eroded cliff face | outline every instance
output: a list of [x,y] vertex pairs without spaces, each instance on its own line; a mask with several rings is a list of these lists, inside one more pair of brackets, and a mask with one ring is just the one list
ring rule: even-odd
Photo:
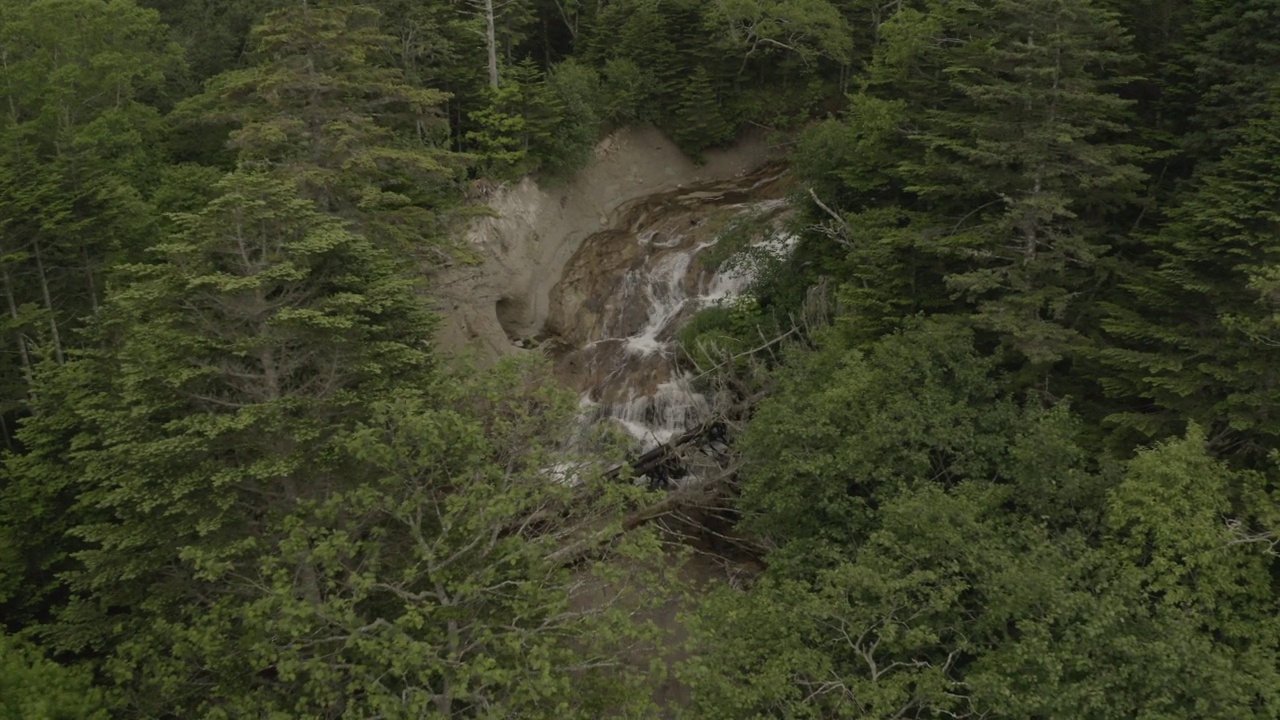
[[654,129],[624,129],[602,140],[595,149],[595,160],[563,186],[543,187],[529,179],[493,192],[486,201],[496,215],[475,221],[467,234],[467,243],[481,257],[481,264],[449,270],[434,282],[443,322],[438,339],[447,349],[476,348],[483,363],[520,350],[530,339],[543,334],[550,312],[550,292],[563,275],[567,265],[589,236],[625,223],[625,208],[635,200],[700,184],[740,178],[769,162],[770,154],[763,137],[750,137],[731,149],[708,153],[705,165],[697,166],[682,154],[669,139]]
[[700,422],[709,410],[707,400],[692,389],[687,370],[678,366],[676,341],[680,330],[699,309],[734,299],[750,282],[748,269],[732,262],[716,265],[707,261],[727,229],[748,220],[754,231],[740,240],[771,241],[782,251],[786,236],[768,232],[785,210],[786,173],[776,164],[768,164],[743,176],[697,184],[688,188],[649,196],[628,206],[619,225],[589,237],[567,265],[560,281],[552,288],[546,332],[549,349],[561,380],[582,393],[584,406],[598,419],[613,419],[647,445],[662,442]]
[[598,144],[595,162],[562,188],[542,188],[530,180],[498,191],[488,200],[496,215],[474,223],[467,240],[484,261],[478,266],[456,269],[436,283],[445,320],[440,339],[449,348],[475,347],[483,364],[515,352],[538,351],[553,357],[558,378],[582,394],[585,420],[615,422],[649,447],[702,420],[709,407],[677,366],[673,342],[680,328],[696,310],[735,295],[749,280],[741,270],[708,267],[704,260],[726,227],[745,218],[768,221],[785,212],[786,173],[760,138],[750,139],[729,150],[710,155],[703,167],[693,165],[670,141],[654,130],[625,130]]

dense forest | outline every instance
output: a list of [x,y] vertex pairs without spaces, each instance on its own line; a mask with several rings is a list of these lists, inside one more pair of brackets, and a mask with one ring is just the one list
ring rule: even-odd
[[[177,718],[916,718],[1202,720],[1280,717],[1280,3],[1261,0],[0,0],[0,437],[0,719]],[[731,309],[708,310],[684,334],[692,357],[712,339],[729,355],[707,379],[753,399],[726,439],[736,459],[715,526],[757,569],[739,582],[690,587],[673,571],[683,543],[634,513],[661,492],[602,471],[555,483],[546,471],[573,452],[606,469],[627,451],[615,442],[571,443],[577,403],[535,358],[470,368],[433,343],[432,277],[472,259],[461,235],[487,183],[533,175],[551,184],[583,167],[603,134],[628,125],[656,125],[693,157],[757,131],[788,147],[798,245]],[[687,594],[678,650],[644,609]],[[798,324],[821,290],[823,322]],[[679,703],[654,694],[658,682],[679,683]],[[760,355],[760,337],[787,337]]]

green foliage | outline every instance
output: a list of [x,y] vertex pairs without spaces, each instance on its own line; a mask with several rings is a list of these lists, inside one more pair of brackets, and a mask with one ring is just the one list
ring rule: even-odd
[[[547,557],[559,538],[531,527],[536,517],[573,500],[572,488],[547,484],[538,467],[547,460],[549,429],[573,411],[573,400],[546,387],[527,389],[538,373],[526,364],[480,378],[457,378],[446,396],[432,399],[397,397],[378,405],[337,450],[362,466],[369,482],[298,507],[284,525],[278,552],[263,555],[247,570],[207,565],[200,572],[221,584],[235,584],[245,570],[261,583],[253,598],[228,597],[202,615],[166,629],[162,637],[174,643],[184,663],[220,691],[190,697],[210,716],[334,714],[359,697],[362,710],[393,718],[469,716],[596,717],[604,706],[643,705],[642,694],[626,695],[640,679],[613,665],[606,652],[645,630],[609,608],[570,610],[580,577]],[[313,565],[318,594],[298,596],[298,557]],[[604,666],[615,684],[602,697],[591,695],[592,666]],[[632,553],[642,550],[643,534],[630,539]],[[143,660],[142,647],[134,647],[129,660]],[[577,684],[566,670],[582,665]],[[171,663],[170,674],[191,672]]]
[[[883,499],[922,483],[954,484],[965,478],[1000,479],[1007,483],[1040,493],[1019,502],[1035,503],[1045,516],[1064,521],[1073,519],[1073,509],[1088,498],[1090,480],[1080,475],[1086,456],[1072,448],[1071,437],[1079,430],[1062,414],[1019,406],[1001,394],[993,361],[975,352],[971,333],[937,320],[882,339],[864,354],[830,339],[819,352],[797,357],[781,378],[778,393],[761,405],[743,441],[747,464],[740,503],[747,527],[779,545],[779,560],[821,564],[831,548],[850,548],[865,538]],[[1032,458],[1030,445],[1049,442],[1062,448],[1055,455]]]
[[378,14],[367,8],[311,7],[305,4],[271,13],[253,32],[251,66],[229,71],[211,79],[203,93],[184,102],[175,115],[175,122],[206,132],[213,128],[231,126],[228,147],[235,152],[238,168],[269,172],[292,183],[321,209],[356,223],[357,228],[381,246],[443,256],[456,174],[464,158],[442,147],[447,136],[437,110],[448,94],[411,85],[402,70],[378,62],[388,38],[377,28]]
[[697,158],[706,148],[726,143],[735,131],[731,120],[723,115],[723,104],[708,72],[703,66],[698,66],[690,76],[681,93],[674,114],[675,129],[674,138],[684,151]]
[[692,626],[703,657],[686,664],[685,676],[694,688],[693,717],[883,717],[917,711],[923,714],[986,712],[995,717],[1027,717],[1016,713],[992,712],[994,706],[970,671],[993,649],[1018,642],[1006,636],[1010,628],[1056,616],[1089,595],[1071,586],[1079,576],[1074,556],[1082,552],[1079,541],[1051,540],[1043,529],[1002,510],[1007,491],[974,478],[946,490],[938,485],[923,485],[887,496],[855,551],[810,576],[795,578],[791,569],[771,570],[746,594],[724,590],[710,600]]
[[[127,279],[109,299],[102,318],[116,340],[111,352],[70,363],[62,371],[92,378],[61,415],[25,426],[22,439],[32,448],[58,444],[60,422],[75,423],[69,456],[27,455],[19,467],[27,479],[56,478],[46,495],[69,482],[78,491],[69,534],[84,544],[70,578],[73,598],[48,631],[60,648],[102,653],[101,671],[122,689],[130,712],[145,716],[224,717],[340,714],[355,699],[386,717],[498,713],[524,717],[597,717],[603,708],[643,702],[644,694],[626,690],[643,679],[610,662],[610,653],[647,629],[608,604],[572,608],[581,573],[556,558],[566,538],[605,531],[634,499],[624,486],[554,484],[547,477],[577,402],[527,362],[480,376],[441,377],[420,341],[432,332],[410,279],[380,250],[320,211],[285,181],[242,170],[217,184],[218,196],[199,212],[176,217],[178,233],[157,248],[157,262],[121,269]],[[640,566],[658,549],[651,535],[631,532],[617,550]],[[578,686],[564,669],[580,667]]]
[[801,134],[792,160],[797,173],[813,185],[819,196],[850,210],[861,209],[897,199],[892,195],[885,195],[884,191],[893,188],[892,170],[894,166],[896,126],[902,115],[902,102],[881,99],[866,95],[855,95],[839,120],[829,119],[806,128]]
[[476,129],[468,132],[466,137],[488,172],[503,177],[516,177],[539,170],[552,178],[564,178],[583,166],[590,159],[602,119],[600,113],[603,97],[600,77],[594,69],[572,60],[562,63],[544,75],[527,59],[505,71],[499,89],[491,93],[488,107],[471,112],[470,120]]
[[808,134],[801,165],[852,212],[846,233],[857,275],[876,278],[875,287],[851,288],[848,299],[862,304],[874,333],[903,312],[950,310],[970,314],[978,325],[997,333],[1011,350],[1035,362],[1055,361],[1082,341],[1077,331],[1080,293],[1095,280],[1097,260],[1105,253],[1107,216],[1132,199],[1143,174],[1134,163],[1142,149],[1124,142],[1126,102],[1113,89],[1125,80],[1101,71],[1128,63],[1123,34],[1113,17],[1085,0],[1031,4],[995,1],[967,10],[947,6],[896,14],[887,24],[867,89],[854,99],[845,131],[828,128]]
[[[360,6],[319,0],[0,0],[0,433],[0,615],[0,718],[356,718],[861,717],[1225,720],[1280,717],[1280,632],[1275,581],[1280,520],[1276,446],[1277,238],[1277,9],[1265,0],[973,0],[648,0],[495,2],[491,44],[481,1],[377,0]],[[684,500],[600,477],[620,450],[571,450],[577,398],[557,388],[545,363],[523,358],[483,371],[442,369],[419,269],[457,260],[459,186],[467,172],[563,179],[587,163],[602,128],[653,123],[695,156],[751,127],[804,128],[779,141],[802,183],[793,202],[795,249],[783,260],[756,246],[756,224],[730,226],[700,263],[757,278],[743,297],[699,312],[679,335],[685,361],[729,373],[722,399],[770,398],[724,423],[731,447],[712,513],[741,520],[727,536],[763,553],[760,575],[734,587],[706,587],[688,604],[687,708],[653,707],[664,638],[649,612],[682,591],[645,512]],[[832,327],[760,359],[749,352],[782,329],[815,283],[831,289]],[[489,87],[491,48],[502,80]]]
[[[0,4],[5,20],[0,26],[0,107],[0,238],[0,287],[5,297],[4,345],[17,357],[0,377],[9,399],[27,394],[38,345],[61,362],[73,331],[101,300],[106,265],[119,258],[129,258],[150,241],[154,212],[142,199],[158,179],[163,158],[159,152],[160,113],[144,101],[157,92],[167,74],[180,67],[179,48],[169,42],[156,14],[128,0],[42,0],[35,2],[7,0]],[[15,406],[6,400],[0,413],[13,414]],[[9,373],[21,367],[20,380]]]
[[[623,0],[609,5],[600,15],[593,27],[594,35],[586,41],[600,61],[629,61],[644,79],[650,94],[640,100],[644,103],[657,103],[660,107],[659,116],[666,116],[678,94],[680,80],[689,73],[681,68],[687,58],[681,51],[680,42],[697,28],[677,25],[680,14],[685,14],[689,3],[680,2],[666,8],[654,0]],[[616,75],[621,71],[616,69],[609,75]]]
[[727,588],[714,592],[689,620],[693,655],[680,669],[693,694],[688,717],[873,717],[969,713],[994,718],[1271,717],[1280,698],[1274,589],[1269,570],[1275,558],[1268,520],[1275,503],[1264,496],[1261,475],[1234,472],[1207,453],[1202,433],[1144,451],[1117,476],[1091,469],[1090,455],[1080,443],[1081,425],[1061,406],[1046,410],[1018,406],[998,396],[991,362],[974,352],[968,334],[935,322],[882,340],[862,354],[830,345],[792,361],[778,395],[762,406],[744,439],[748,463],[742,501],[748,524],[772,545],[768,570],[747,591]]
[[650,100],[656,91],[654,78],[643,70],[632,60],[625,58],[612,58],[605,63],[601,71],[602,81],[602,114],[605,119],[621,124],[651,122],[655,116],[650,106]]
[[1191,102],[1193,132],[1188,135],[1188,144],[1199,160],[1215,160],[1237,141],[1240,132],[1252,121],[1268,117],[1268,107],[1275,99],[1274,79],[1280,67],[1280,36],[1276,28],[1280,23],[1280,11],[1270,2],[1252,0],[1202,0],[1191,4],[1192,18],[1187,29],[1189,48],[1183,62],[1190,66],[1189,88],[1179,88]]
[[106,720],[109,716],[104,706],[103,692],[91,686],[89,674],[81,670],[62,667],[47,659],[36,649],[21,640],[0,633],[0,720]]
[[604,104],[604,92],[599,74],[594,69],[570,58],[551,69],[547,81],[549,89],[562,113],[556,123],[556,131],[547,143],[541,163],[542,168],[553,177],[564,177],[585,166],[592,157],[592,151],[598,138],[603,117],[600,109]]
[[973,680],[1003,717],[1106,717],[1147,715],[1164,718],[1260,718],[1273,716],[1280,693],[1280,680],[1275,671],[1277,628],[1273,614],[1263,609],[1276,600],[1265,569],[1272,562],[1261,545],[1239,542],[1225,516],[1249,525],[1248,510],[1230,499],[1258,478],[1236,475],[1206,454],[1203,436],[1193,429],[1186,438],[1144,451],[1132,461],[1107,502],[1107,531],[1100,553],[1074,581],[1081,586],[1073,601],[1059,617],[1029,618],[1020,623],[1021,638],[993,651],[980,663]]
[[837,8],[826,0],[717,0],[708,7],[706,18],[709,25],[729,29],[722,42],[726,50],[741,57],[744,70],[750,59],[760,56],[758,62],[792,54],[806,65],[821,57],[839,63],[848,63],[852,49],[849,27]]
[[277,9],[283,4],[278,0],[146,0],[142,4],[156,10],[176,41],[181,44],[188,64],[188,72],[182,75],[179,88],[189,94],[198,92],[200,84],[214,76],[239,66],[243,61],[243,51],[248,41],[251,29],[260,23],[270,11]]
[[[681,329],[678,342],[681,352],[697,368],[708,370],[712,368],[725,369],[725,362],[728,357],[741,355],[759,343],[765,319],[756,300],[747,295],[727,303],[723,303],[701,310]],[[742,356],[728,369],[731,373],[743,367],[749,358]]]
[[1280,126],[1273,118],[1255,121],[1239,131],[1240,141],[1221,162],[1203,168],[1162,230],[1146,240],[1155,268],[1134,268],[1125,280],[1125,295],[1109,305],[1104,327],[1116,343],[1103,354],[1115,373],[1106,380],[1109,392],[1132,408],[1145,401],[1143,412],[1117,412],[1111,419],[1153,438],[1177,431],[1179,423],[1189,419],[1201,423],[1219,445],[1256,460],[1268,453],[1280,428],[1274,417],[1274,368],[1265,351],[1277,338],[1271,276],[1280,260],[1275,205],[1280,193],[1276,180],[1276,159],[1280,149]]
[[[565,108],[545,77],[528,59],[505,71],[499,88],[491,93],[489,107],[471,112],[470,119],[477,129],[467,134],[467,138],[489,173],[504,177],[517,177],[537,170],[544,161],[568,162],[570,158],[556,158],[549,148],[558,142],[556,135],[565,116]],[[588,90],[580,86],[575,88],[567,80],[560,88],[570,95]],[[581,98],[572,98],[581,110]]]
[[[413,303],[412,286],[381,253],[295,195],[289,185],[254,173],[229,175],[218,187],[219,197],[201,211],[178,219],[179,233],[157,249],[160,262],[122,269],[131,276],[111,298],[102,316],[119,343],[102,361],[86,357],[75,372],[101,373],[73,408],[85,439],[74,443],[70,472],[79,490],[80,526],[74,533],[91,546],[77,556],[84,566],[75,583],[89,601],[77,605],[71,626],[87,633],[81,643],[109,629],[97,616],[99,609],[140,604],[161,614],[181,607],[203,584],[189,572],[170,574],[161,569],[183,557],[192,562],[236,565],[253,555],[267,529],[293,504],[341,485],[343,474],[328,451],[340,415],[389,391],[390,380],[423,377],[430,359],[410,338],[426,336],[432,326]],[[36,424],[25,441],[33,446],[46,429]],[[258,507],[260,514],[245,516],[244,507]]]

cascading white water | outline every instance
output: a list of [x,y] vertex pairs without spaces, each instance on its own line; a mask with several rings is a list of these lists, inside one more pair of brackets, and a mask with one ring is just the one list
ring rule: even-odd
[[603,406],[596,404],[590,418],[595,421],[608,420],[616,422],[627,432],[638,440],[645,449],[670,441],[677,434],[700,423],[708,414],[710,407],[706,397],[695,391],[687,376],[680,376],[673,380],[659,384],[652,393],[634,395],[624,402]]
[[682,313],[690,299],[683,288],[693,256],[704,246],[699,246],[691,251],[682,251],[664,255],[656,262],[654,267],[628,272],[623,282],[623,287],[634,286],[641,288],[639,294],[647,306],[647,320],[637,333],[625,337],[626,346],[629,351],[645,354],[662,351],[666,348],[666,343],[659,341],[660,334]]
[[[694,389],[689,373],[677,367],[675,339],[680,329],[696,311],[717,303],[731,302],[749,287],[754,275],[749,264],[725,262],[717,272],[705,266],[701,257],[720,240],[718,229],[749,217],[775,222],[785,206],[775,185],[753,198],[750,193],[779,176],[773,175],[765,181],[755,177],[735,195],[694,190],[647,206],[626,231],[611,231],[589,239],[559,288],[561,326],[576,328],[576,339],[565,339],[574,346],[560,358],[566,377],[583,391],[584,420],[590,423],[613,422],[637,440],[643,449],[654,447],[701,423],[712,412],[708,399]],[[776,233],[761,233],[750,245],[785,253],[790,242]]]

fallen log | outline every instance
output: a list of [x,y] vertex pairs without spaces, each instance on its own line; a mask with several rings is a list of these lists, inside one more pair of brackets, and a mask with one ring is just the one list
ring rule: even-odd
[[605,471],[603,478],[617,480],[627,467],[631,468],[633,478],[648,475],[660,467],[663,463],[676,457],[676,450],[681,447],[705,436],[722,420],[713,416],[696,427],[686,431],[678,436],[645,452],[632,461],[620,463]]
[[612,543],[626,533],[683,507],[695,504],[705,499],[713,491],[713,484],[700,483],[694,487],[687,487],[670,493],[658,501],[639,508],[622,517],[619,523],[608,523],[584,537],[549,554],[545,559],[565,566],[572,566],[605,552]]

